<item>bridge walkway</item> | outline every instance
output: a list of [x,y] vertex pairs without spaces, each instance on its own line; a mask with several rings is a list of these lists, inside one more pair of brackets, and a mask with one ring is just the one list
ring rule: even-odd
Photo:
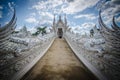
[[56,38],[52,45],[47,52],[37,63],[28,73],[26,73],[21,80],[97,80],[97,78],[85,68],[85,67],[77,58],[74,54],[72,50],[70,48],[66,41],[63,39]]

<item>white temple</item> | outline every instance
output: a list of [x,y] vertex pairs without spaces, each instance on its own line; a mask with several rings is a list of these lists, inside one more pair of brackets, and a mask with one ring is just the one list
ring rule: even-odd
[[54,14],[54,18],[52,27],[56,35],[56,37],[62,38],[63,36],[64,38],[64,33],[65,33],[68,27],[67,23],[66,14],[64,17],[64,22],[61,18],[61,14],[59,17],[58,21],[56,23],[56,19]]

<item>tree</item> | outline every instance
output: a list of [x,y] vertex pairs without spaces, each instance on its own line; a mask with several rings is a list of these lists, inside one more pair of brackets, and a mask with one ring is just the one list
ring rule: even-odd
[[46,34],[46,30],[47,26],[42,27],[44,28],[40,27],[37,28],[37,33],[36,31],[33,35],[37,36],[38,35],[41,33],[43,37],[44,34]]

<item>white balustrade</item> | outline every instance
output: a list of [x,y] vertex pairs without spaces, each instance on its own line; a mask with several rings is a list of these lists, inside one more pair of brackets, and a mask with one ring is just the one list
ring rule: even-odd
[[[27,70],[31,68],[35,63],[36,62],[43,56],[52,43],[55,37],[55,34],[53,33],[49,33],[51,34],[47,34],[43,36],[33,37],[26,38],[22,39],[23,38],[18,38],[14,39],[16,40],[15,44],[13,40],[13,42],[9,42],[9,46],[6,46],[9,48],[4,48],[9,50],[5,50],[9,52],[5,54],[2,54],[4,55],[0,57],[1,58],[0,61],[0,71],[1,79],[7,80],[10,79],[8,80],[12,79],[11,80],[15,79],[14,80],[18,79],[23,76],[23,73],[24,75],[27,71]],[[9,49],[13,50],[14,52],[15,50],[17,48],[17,49],[19,53],[14,53],[10,54],[10,50]],[[25,43],[21,43],[23,41],[27,43],[29,44],[27,46],[23,45]],[[17,57],[12,56],[12,54],[16,55]],[[11,47],[11,46],[16,46],[16,47],[15,49],[15,47]],[[26,69],[24,68],[29,67]],[[20,41],[21,44],[19,44]],[[11,58],[10,56],[11,54]],[[22,71],[24,72],[21,72]],[[17,76],[19,77],[16,77]]]
[[114,80],[119,80],[120,70],[119,71],[120,62],[119,64],[120,59],[115,57],[112,55],[108,53],[105,53],[105,51],[106,51],[104,47],[105,47],[105,40],[103,38],[99,37],[95,38],[97,37],[92,37],[92,38],[88,36],[83,36],[85,37],[80,36],[79,37],[77,33],[77,35],[70,32],[66,32],[65,38],[67,39],[70,44],[71,45],[72,45],[75,51],[79,53],[78,56],[83,56],[85,60],[86,60],[91,64],[105,77],[106,77],[111,80],[111,79]]

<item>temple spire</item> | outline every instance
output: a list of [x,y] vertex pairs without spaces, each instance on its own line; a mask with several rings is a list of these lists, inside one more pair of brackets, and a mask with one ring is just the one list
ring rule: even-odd
[[64,17],[65,25],[67,25],[66,13]]
[[56,21],[55,17],[55,13],[54,16],[53,25],[54,25]]
[[61,21],[61,15],[59,15],[59,21]]

